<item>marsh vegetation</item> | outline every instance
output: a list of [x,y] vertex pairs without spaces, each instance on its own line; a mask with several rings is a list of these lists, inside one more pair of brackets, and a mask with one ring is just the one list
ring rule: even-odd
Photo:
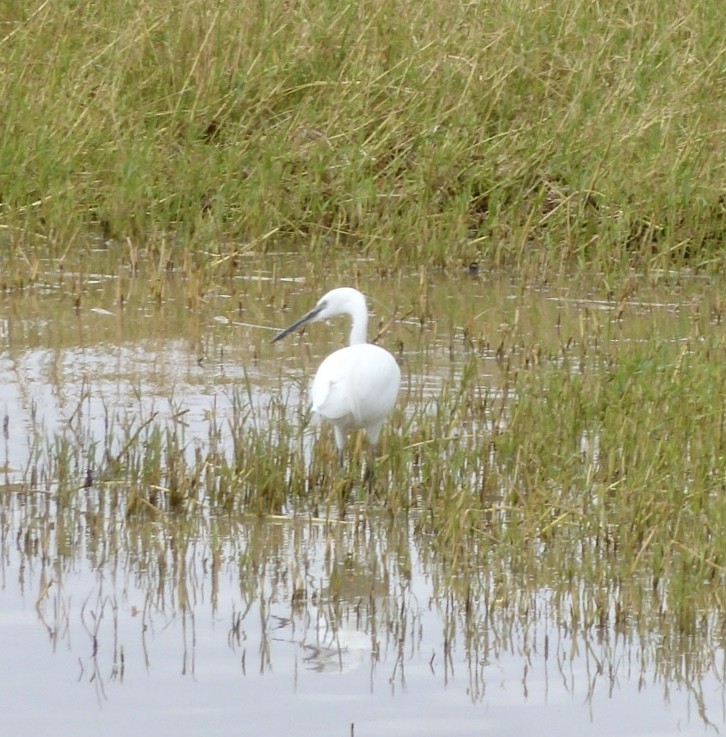
[[[157,651],[157,632],[182,627],[176,658],[183,673],[194,673],[198,662],[237,662],[240,673],[295,669],[347,673],[366,663],[372,683],[396,682],[405,694],[408,674],[432,673],[433,683],[465,683],[467,703],[491,702],[492,667],[532,673],[532,694],[541,693],[548,661],[590,708],[582,714],[603,715],[596,694],[639,678],[682,692],[695,723],[718,724],[724,717],[712,694],[723,686],[724,495],[724,342],[721,285],[686,278],[632,281],[626,294],[607,295],[596,285],[531,287],[493,276],[397,277],[394,303],[388,279],[367,279],[381,342],[393,349],[403,369],[402,397],[384,432],[374,493],[363,481],[367,444],[351,437],[348,468],[341,473],[331,429],[315,424],[307,411],[307,384],[321,357],[345,340],[346,327],[312,329],[282,348],[269,342],[279,327],[310,304],[308,285],[286,276],[294,261],[247,260],[247,277],[229,280],[192,311],[179,287],[161,302],[143,278],[129,278],[120,304],[118,278],[87,280],[79,308],[66,287],[77,277],[64,274],[53,289],[6,295],[3,303],[6,488],[2,500],[5,581],[19,574],[27,606],[33,603],[53,643],[89,640],[92,656],[81,657],[81,674],[103,700]],[[203,622],[222,621],[216,637]]]
[[109,4],[5,3],[0,20],[0,90],[4,111],[0,141],[0,226],[10,262],[2,269],[3,284],[26,283],[39,275],[38,247],[62,261],[78,253],[89,231],[131,253],[151,249],[158,264],[203,268],[206,279],[235,269],[240,250],[303,249],[307,259],[348,251],[375,257],[385,272],[402,266],[479,264],[537,274],[584,267],[609,273],[633,266],[640,271],[688,266],[717,270],[723,259],[724,205],[724,9],[721,0],[644,0],[626,5],[582,2],[447,3],[380,0],[373,2],[209,3],[195,0],[175,9],[155,0]]
[[[623,733],[611,713],[630,713],[636,732],[695,733],[725,724],[726,418],[724,110],[726,10],[717,0],[616,3],[461,3],[408,2],[168,3],[148,1],[92,4],[5,3],[0,15],[0,388],[1,649],[12,663],[2,687],[16,707],[2,711],[16,734],[46,732],[65,719],[75,733],[137,730],[126,714],[160,716],[180,734],[227,733],[245,717],[256,731],[350,733],[351,721],[368,735],[440,723],[464,733],[529,731],[544,718],[560,733]],[[308,382],[323,357],[345,342],[346,327],[311,328],[280,346],[269,340],[327,289],[347,283],[367,293],[374,313],[369,337],[392,352],[402,370],[400,399],[384,428],[375,487],[365,488],[366,444],[351,436],[341,473],[332,434],[308,412]],[[280,693],[300,695],[289,713],[278,708]],[[38,693],[39,671],[50,673],[54,687]],[[28,692],[47,709],[22,707]]]

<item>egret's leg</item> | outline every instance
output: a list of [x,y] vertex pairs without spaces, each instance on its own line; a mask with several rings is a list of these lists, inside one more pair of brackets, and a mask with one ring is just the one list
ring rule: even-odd
[[381,419],[380,421],[367,428],[367,434],[370,445],[369,463],[366,470],[366,476],[368,483],[369,493],[372,491],[375,473],[375,459],[377,455],[378,442],[383,422]]
[[336,445],[338,453],[338,459],[341,470],[344,466],[344,454],[345,436],[345,432],[339,427],[335,424],[334,430]]
[[377,454],[377,445],[371,445],[370,448],[369,460],[368,465],[366,469],[366,477],[368,484],[368,490],[371,494],[373,490],[373,486],[375,475],[375,461]]

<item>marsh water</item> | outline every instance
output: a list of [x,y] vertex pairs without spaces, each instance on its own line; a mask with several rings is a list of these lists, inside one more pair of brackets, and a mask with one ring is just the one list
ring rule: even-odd
[[[463,582],[420,525],[416,506],[400,514],[360,494],[341,515],[285,504],[273,515],[226,513],[201,500],[181,513],[130,513],[126,501],[136,490],[117,481],[100,491],[97,469],[107,454],[116,455],[151,422],[175,428],[185,454],[194,458],[214,438],[222,453],[232,453],[231,426],[241,394],[247,406],[243,421],[259,428],[280,405],[290,418],[291,441],[303,456],[311,454],[326,429],[301,421],[307,383],[321,357],[345,340],[347,325],[317,326],[274,347],[269,339],[336,283],[314,285],[290,268],[250,260],[223,288],[197,295],[187,280],[164,275],[162,285],[125,273],[56,274],[29,290],[0,296],[0,412],[3,416],[0,575],[0,714],[2,734],[349,735],[698,735],[724,729],[726,705],[722,612],[703,612],[710,625],[676,649],[659,647],[660,631],[572,625],[566,604],[545,586],[506,591],[507,605],[501,607],[502,572],[477,571],[484,597],[471,601],[460,595]],[[528,286],[495,275],[464,274],[360,279],[374,315],[368,332],[396,354],[403,368],[401,413],[437,399],[466,367],[465,355],[477,354],[477,382],[497,397],[502,389],[502,357],[525,364],[571,341],[681,341],[707,326],[721,287],[698,279],[671,278],[615,295],[602,282]],[[82,458],[66,449],[76,443],[84,448]]]

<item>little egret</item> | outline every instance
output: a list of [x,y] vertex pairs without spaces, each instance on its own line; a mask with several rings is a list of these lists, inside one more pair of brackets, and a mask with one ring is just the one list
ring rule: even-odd
[[[312,410],[333,424],[339,459],[342,466],[346,430],[365,429],[371,448],[371,454],[374,459],[383,422],[394,406],[400,383],[400,369],[394,357],[386,349],[367,342],[368,311],[365,296],[355,288],[343,287],[334,289],[323,296],[313,309],[278,334],[271,342],[277,342],[303,325],[346,314],[352,318],[349,346],[335,351],[324,359],[317,371],[311,387]],[[372,469],[368,476],[372,479]]]

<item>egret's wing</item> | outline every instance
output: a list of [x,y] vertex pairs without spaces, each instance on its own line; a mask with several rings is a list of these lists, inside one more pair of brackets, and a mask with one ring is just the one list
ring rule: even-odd
[[341,349],[327,357],[320,366],[314,378],[311,390],[312,407],[313,411],[330,420],[340,419],[354,413],[354,398],[349,389],[349,380],[353,359],[349,350]]
[[338,350],[325,359],[316,373],[311,390],[313,411],[343,428],[370,428],[383,421],[394,405],[400,382],[400,370],[392,355],[380,347],[369,344],[359,344]]

